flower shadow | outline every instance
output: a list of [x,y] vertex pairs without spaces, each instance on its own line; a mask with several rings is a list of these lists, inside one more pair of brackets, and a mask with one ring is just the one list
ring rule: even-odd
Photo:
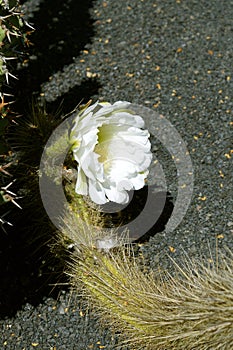
[[[120,205],[108,205],[102,206],[102,211],[106,213],[104,215],[107,228],[108,227],[116,227],[120,233],[128,228],[130,240],[136,243],[144,243],[146,242],[157,233],[162,232],[165,228],[168,221],[172,214],[174,206],[170,192],[159,190],[154,186],[145,185],[142,189],[135,191],[129,192],[130,203],[126,206]],[[109,208],[112,208],[111,214]],[[115,212],[112,212],[114,207]],[[153,189],[156,189],[154,192]]]

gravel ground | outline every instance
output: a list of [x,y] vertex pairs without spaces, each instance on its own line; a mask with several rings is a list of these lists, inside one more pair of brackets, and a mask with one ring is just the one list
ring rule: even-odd
[[[172,232],[162,231],[153,236],[141,248],[147,261],[154,270],[159,262],[166,268],[170,267],[169,254],[179,261],[186,251],[190,257],[209,257],[209,249],[214,254],[217,245],[223,249],[227,247],[233,249],[232,192],[232,175],[233,77],[232,70],[233,48],[233,0],[216,1],[135,0],[131,1],[97,0],[85,2],[90,8],[90,17],[83,12],[83,3],[77,1],[73,17],[68,21],[68,12],[75,1],[66,1],[66,6],[53,8],[50,1],[42,2],[38,11],[38,1],[35,2],[37,10],[31,19],[35,26],[47,5],[50,10],[44,15],[50,17],[50,30],[46,39],[44,35],[46,28],[38,30],[36,41],[51,40],[39,48],[36,47],[29,61],[19,74],[25,77],[31,69],[37,72],[26,85],[48,102],[48,106],[58,106],[63,98],[64,112],[71,111],[83,97],[86,102],[89,98],[109,101],[126,100],[148,107],[165,116],[177,130],[187,146],[192,160],[195,180],[192,200],[186,215],[180,225]],[[25,305],[13,317],[0,320],[0,343],[3,349],[16,350],[30,349],[57,350],[111,349],[116,341],[106,329],[101,329],[94,315],[87,316],[78,306],[77,298],[70,296],[69,292],[62,292],[58,301],[47,297],[37,306]],[[173,160],[167,151],[159,144],[155,144],[156,154],[165,172],[168,189],[174,201],[177,195],[177,179]],[[53,42],[51,32],[61,26],[62,32],[58,42]],[[76,37],[80,37],[80,30],[86,34],[75,45]],[[66,42],[72,49],[65,50]],[[79,19],[84,24],[78,26]],[[52,63],[57,54],[58,60]]]

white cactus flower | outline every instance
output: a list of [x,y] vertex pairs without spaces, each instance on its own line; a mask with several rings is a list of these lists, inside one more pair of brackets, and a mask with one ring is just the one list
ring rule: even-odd
[[71,131],[70,138],[74,158],[78,164],[78,172],[75,192],[84,195],[89,195],[92,201],[98,204],[104,204],[110,201],[121,204],[127,203],[129,199],[128,191],[133,189],[137,190],[143,187],[148,173],[148,169],[152,159],[151,146],[149,139],[149,132],[144,129],[144,122],[141,116],[136,115],[130,108],[131,103],[123,101],[118,101],[112,105],[109,103],[101,103],[97,102],[78,113]]

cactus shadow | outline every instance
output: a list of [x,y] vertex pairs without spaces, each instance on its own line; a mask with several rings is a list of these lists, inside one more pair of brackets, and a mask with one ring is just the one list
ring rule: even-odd
[[65,66],[73,62],[73,57],[77,57],[84,48],[86,44],[90,43],[94,34],[93,23],[89,11],[93,4],[94,0],[78,0],[74,1],[52,0],[41,1],[39,10],[34,15],[34,17],[30,20],[36,30],[28,36],[31,43],[27,49],[29,56],[23,64],[21,70],[17,73],[19,80],[23,83],[24,89],[28,87],[29,92],[39,92],[41,83],[48,81],[50,76],[60,70]]
[[[45,243],[46,235],[40,238],[40,242],[37,241],[37,248],[29,244],[29,237],[18,230],[5,232],[0,230],[0,277],[1,281],[0,294],[0,318],[13,317],[16,313],[25,303],[29,303],[35,306],[42,302],[44,297],[49,296],[57,299],[61,290],[66,290],[68,281],[66,276],[60,263],[55,257],[52,257],[48,247]],[[49,264],[47,260],[49,256]]]
[[[44,297],[50,296],[56,299],[61,291],[69,287],[67,278],[64,272],[64,265],[56,255],[52,256],[50,248],[51,238],[51,231],[44,229],[44,215],[38,221],[38,230],[42,230],[35,240],[35,215],[32,208],[22,205],[23,210],[15,215],[16,210],[13,209],[9,219],[14,225],[6,228],[7,233],[0,228],[0,314],[0,318],[13,317],[17,311],[27,302],[35,306],[42,302]],[[84,48],[86,44],[90,43],[94,34],[93,23],[89,12],[94,0],[78,0],[74,1],[54,0],[41,1],[39,11],[35,13],[32,23],[36,30],[29,38],[32,44],[27,50],[29,57],[21,65],[21,69],[16,72],[18,79],[9,86],[7,92],[13,93],[15,98],[14,109],[20,116],[27,114],[28,105],[39,96],[41,84],[49,80],[50,76],[67,65],[73,62],[73,57],[77,57]],[[92,95],[97,95],[100,85],[97,79],[86,79],[80,85],[75,87],[52,103],[47,103],[46,108],[50,112],[59,110],[63,113],[69,113],[80,102],[86,103]],[[17,184],[26,179],[27,174],[25,173],[17,177]],[[59,252],[63,257],[66,261],[65,252]],[[17,138],[17,127],[15,127],[15,135]],[[17,62],[13,68],[17,69]],[[32,162],[34,165],[35,158]]]

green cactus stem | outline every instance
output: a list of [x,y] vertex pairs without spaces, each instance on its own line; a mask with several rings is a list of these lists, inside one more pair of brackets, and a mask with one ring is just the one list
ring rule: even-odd
[[19,58],[19,52],[23,52],[26,45],[28,45],[28,35],[33,28],[24,20],[19,1],[15,0],[5,1],[1,0],[0,3],[0,91],[2,96],[4,93],[4,87],[5,83],[9,84],[11,78],[16,79],[16,75],[12,73],[12,68],[11,61]]
[[177,273],[174,278],[167,272],[161,271],[153,276],[152,274],[145,275],[138,266],[136,260],[126,255],[122,249],[108,254],[92,249],[84,248],[82,252],[82,257],[79,253],[72,262],[71,272],[73,283],[76,289],[82,288],[83,295],[98,311],[103,320],[115,331],[120,334],[124,344],[132,345],[134,349],[160,350],[171,349],[197,349],[231,349],[233,345],[233,266],[232,253],[230,259],[223,259],[220,265],[211,267],[199,262],[186,261],[185,266],[181,267],[174,262]]

